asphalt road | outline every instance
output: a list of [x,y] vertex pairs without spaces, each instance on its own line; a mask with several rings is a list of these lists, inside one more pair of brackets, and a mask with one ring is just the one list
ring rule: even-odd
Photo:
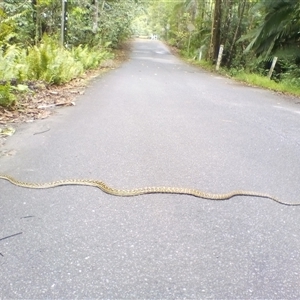
[[[125,299],[300,299],[300,207],[288,207],[267,199],[251,197],[235,197],[227,201],[211,201],[183,195],[164,195],[158,194],[124,198],[108,195],[93,187],[67,186],[44,190],[31,190],[14,186],[0,179],[0,299],[82,299],[86,298]],[[78,101],[76,107],[59,109],[50,119],[22,125],[4,147],[11,155],[0,157],[0,173],[6,173],[24,181],[45,182],[68,178],[88,178],[102,180],[116,188],[129,188],[149,186],[178,186],[195,188],[210,192],[221,193],[237,189],[253,190],[271,194],[287,202],[300,202],[300,106],[297,100],[256,88],[248,87],[225,78],[205,72],[181,62],[159,41],[137,40],[133,46],[131,59],[120,67],[96,79]]]

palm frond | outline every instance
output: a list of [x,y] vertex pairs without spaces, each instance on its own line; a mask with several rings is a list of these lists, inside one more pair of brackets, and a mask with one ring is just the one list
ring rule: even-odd
[[244,40],[250,37],[252,39],[245,51],[252,49],[259,55],[264,54],[268,55],[272,51],[281,47],[283,43],[287,44],[291,44],[291,41],[296,41],[300,36],[299,28],[300,26],[300,2],[292,0],[284,0],[280,1],[265,1],[265,7],[267,12],[264,19],[258,29],[243,37]]

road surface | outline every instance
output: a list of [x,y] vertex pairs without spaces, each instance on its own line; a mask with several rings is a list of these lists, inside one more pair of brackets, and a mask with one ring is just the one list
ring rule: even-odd
[[[104,193],[97,188],[84,186],[67,186],[41,190],[23,189],[0,179],[0,299],[81,299],[85,298],[126,299],[300,299],[300,207],[283,206],[269,199],[250,197],[235,197],[227,201],[211,201],[183,195],[154,194],[128,198],[115,197]],[[9,174],[23,181],[45,182],[69,178],[86,178],[102,180],[113,187],[126,189],[148,186],[174,186],[196,188],[208,192],[223,193],[237,189],[252,190],[271,194],[287,202],[300,202],[300,106],[297,100],[260,89],[246,86],[185,64],[171,54],[160,41],[136,40],[133,45],[131,59],[120,67],[94,80],[84,95],[80,96],[75,107],[60,109],[49,119],[19,126],[15,135],[9,139],[4,147],[11,155],[0,157],[0,173]]]

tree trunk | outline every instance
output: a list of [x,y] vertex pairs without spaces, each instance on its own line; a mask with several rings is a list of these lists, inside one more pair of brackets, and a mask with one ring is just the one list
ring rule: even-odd
[[221,0],[215,0],[214,11],[214,18],[213,18],[211,34],[212,34],[210,47],[209,58],[214,61],[216,61],[217,60],[220,43],[221,31]]
[[94,4],[93,2],[94,8],[93,23],[93,33],[96,33],[98,29],[99,12],[99,4],[98,0],[94,0]]
[[233,55],[234,47],[238,37],[238,34],[240,30],[240,28],[244,14],[245,10],[246,2],[246,0],[244,0],[242,4],[242,6],[240,10],[240,14],[239,19],[234,35],[231,45],[229,53],[227,62],[227,66],[230,67]]
[[226,0],[228,1],[223,4],[227,7],[227,15],[226,20],[224,26],[222,30],[222,43],[226,48],[226,45],[229,34],[231,23],[233,17],[232,14],[233,4],[233,0]]
[[35,44],[37,44],[39,40],[39,26],[37,16],[37,0],[32,0],[31,3],[33,11],[32,16],[32,20],[34,25],[35,31],[34,36]]

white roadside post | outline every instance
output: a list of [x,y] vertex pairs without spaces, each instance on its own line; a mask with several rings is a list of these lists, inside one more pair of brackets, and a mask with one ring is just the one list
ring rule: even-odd
[[202,52],[201,48],[199,48],[198,59],[200,62],[202,58]]
[[268,78],[271,79],[272,74],[274,70],[278,57],[274,57],[272,63],[271,67],[268,74]]
[[223,51],[224,47],[223,45],[220,45],[218,57],[216,67],[217,72],[219,69],[222,58]]

